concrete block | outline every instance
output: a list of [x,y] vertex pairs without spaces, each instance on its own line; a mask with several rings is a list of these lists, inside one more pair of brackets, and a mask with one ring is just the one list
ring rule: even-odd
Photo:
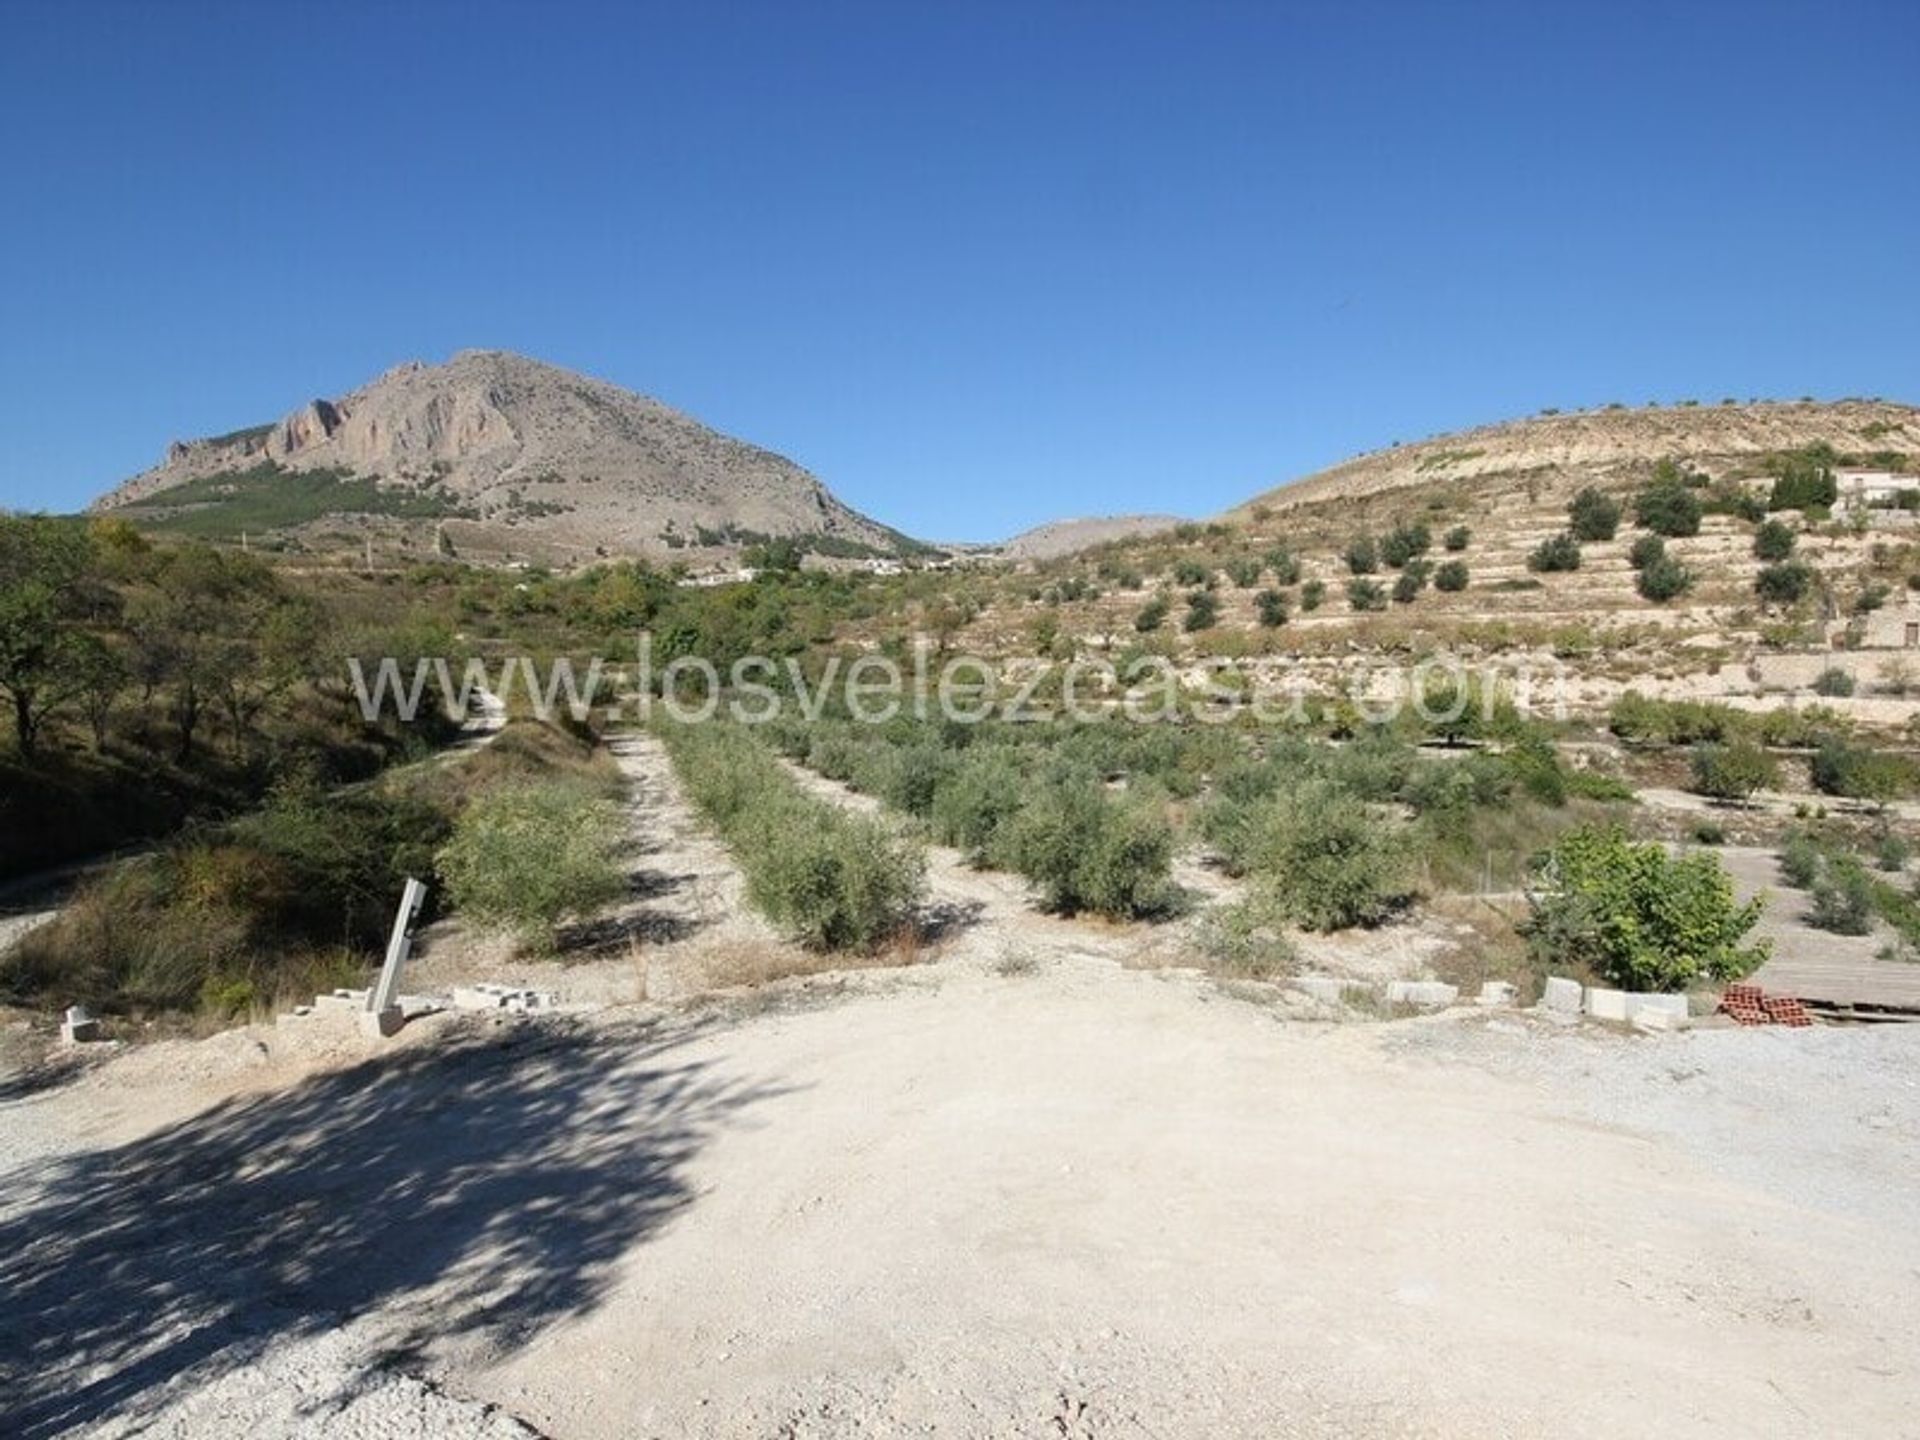
[[325,1014],[348,1014],[365,1012],[369,994],[368,990],[337,989],[327,994],[317,996],[314,1005],[315,1012]]
[[1489,981],[1483,983],[1476,1001],[1478,1005],[1485,1007],[1511,1007],[1517,1000],[1518,988],[1509,982]]
[[1628,1019],[1636,1019],[1642,1012],[1657,1011],[1684,1023],[1689,1017],[1689,1004],[1687,995],[1655,992],[1628,992]]
[[1568,978],[1552,977],[1546,981],[1539,1007],[1547,1011],[1568,1016],[1577,1016],[1581,1011],[1584,991],[1578,982]]
[[404,1013],[396,1006],[378,1012],[362,1011],[359,1016],[359,1023],[362,1033],[371,1037],[388,1038],[399,1033],[405,1022]]
[[72,1006],[65,1011],[60,1030],[62,1042],[69,1045],[98,1042],[106,1038],[98,1021],[84,1006]]
[[1625,991],[1590,986],[1585,992],[1585,1013],[1595,1019],[1623,1022],[1629,1019],[1628,997]]
[[1638,1029],[1649,1032],[1666,1032],[1683,1028],[1686,1023],[1684,1018],[1676,1019],[1668,1010],[1656,1008],[1642,1008],[1632,1012],[1631,1023]]
[[1438,1008],[1450,1005],[1458,998],[1458,988],[1445,982],[1396,980],[1388,983],[1385,999],[1391,1004],[1405,1004],[1426,1008]]

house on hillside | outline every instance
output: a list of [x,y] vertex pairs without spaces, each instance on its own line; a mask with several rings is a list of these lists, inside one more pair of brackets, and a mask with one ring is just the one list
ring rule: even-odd
[[1901,497],[1910,492],[1920,499],[1920,474],[1881,470],[1837,469],[1834,474],[1836,492],[1835,513],[1842,514],[1871,508],[1902,508]]

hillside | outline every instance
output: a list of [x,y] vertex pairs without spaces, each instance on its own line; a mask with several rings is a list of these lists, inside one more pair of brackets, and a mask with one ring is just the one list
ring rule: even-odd
[[1153,514],[1111,516],[1067,519],[1045,523],[1018,534],[997,548],[1003,558],[1014,561],[1050,559],[1068,555],[1115,540],[1164,532],[1182,523],[1178,516]]
[[1262,493],[1229,512],[1228,518],[1243,517],[1257,505],[1272,509],[1324,500],[1350,500],[1415,486],[1526,475],[1607,485],[1669,457],[1718,475],[1769,454],[1823,443],[1842,453],[1886,450],[1920,453],[1920,408],[1876,400],[1846,400],[1830,404],[1807,401],[1605,409],[1503,422],[1370,452]]
[[911,542],[841,503],[816,477],[783,456],[724,435],[653,399],[528,358],[499,351],[465,351],[441,365],[403,364],[340,399],[311,401],[278,421],[213,438],[172,444],[161,464],[117,487],[94,505],[163,528],[216,537],[277,535],[297,546],[322,547],[375,530],[477,556],[519,554],[555,559],[729,549],[761,537],[797,537],[826,554],[893,553]]

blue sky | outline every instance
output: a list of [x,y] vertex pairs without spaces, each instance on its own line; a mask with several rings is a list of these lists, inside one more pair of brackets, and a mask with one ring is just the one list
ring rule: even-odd
[[410,358],[443,359],[461,347],[512,348],[646,392],[804,463],[859,509],[929,538],[993,538],[1055,516],[1143,510],[1204,514],[1362,449],[1554,406],[1722,397],[1872,394],[1920,402],[1920,8],[1908,0],[1666,5],[1626,3],[787,3],[710,5],[102,3],[12,0],[0,48],[0,506],[72,508],[157,458],[168,440],[267,420]]

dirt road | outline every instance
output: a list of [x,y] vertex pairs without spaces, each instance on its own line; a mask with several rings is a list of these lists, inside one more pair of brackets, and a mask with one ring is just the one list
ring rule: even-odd
[[147,1053],[0,1106],[0,1342],[2,1431],[36,1436],[67,1425],[167,1436],[537,1433],[555,1437],[845,1435],[1893,1435],[1908,1433],[1919,1362],[1912,1158],[1920,1138],[1920,1035],[1909,1031],[1729,1032],[1630,1040],[1478,1018],[1366,1025],[1300,1025],[1187,976],[1056,957],[1015,976],[969,961],[780,986],[729,1006],[658,1015],[635,1009],[491,1028],[439,1021],[360,1069],[233,1055],[229,1070]]

